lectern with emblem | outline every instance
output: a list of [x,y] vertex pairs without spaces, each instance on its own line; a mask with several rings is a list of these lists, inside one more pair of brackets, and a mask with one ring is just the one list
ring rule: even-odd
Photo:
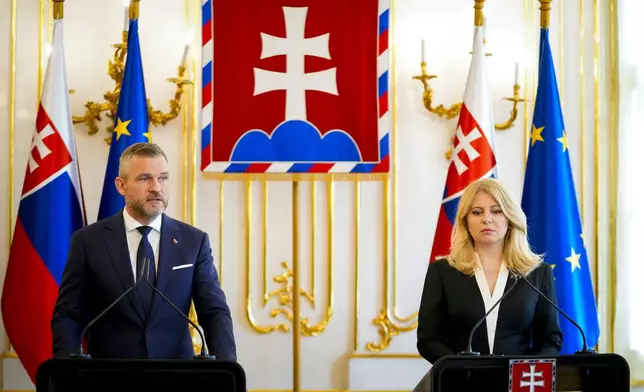
[[552,357],[528,356],[480,356],[460,355],[446,356],[438,360],[415,388],[414,392],[480,391],[537,392],[571,391],[592,392],[625,392],[630,390],[630,373],[628,365],[624,358],[615,354],[575,354]]

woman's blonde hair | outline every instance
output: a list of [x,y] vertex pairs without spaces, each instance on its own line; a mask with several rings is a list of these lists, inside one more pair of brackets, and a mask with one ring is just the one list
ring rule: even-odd
[[527,229],[526,216],[520,207],[514,200],[510,192],[497,180],[489,178],[477,181],[471,184],[465,189],[458,207],[454,227],[452,232],[450,253],[447,259],[451,266],[468,275],[473,275],[478,256],[475,252],[473,239],[468,230],[467,219],[476,196],[480,192],[485,192],[496,200],[505,216],[509,220],[508,229],[504,241],[503,258],[508,268],[519,271],[525,275],[529,273],[542,261],[542,257],[532,252],[527,239]]

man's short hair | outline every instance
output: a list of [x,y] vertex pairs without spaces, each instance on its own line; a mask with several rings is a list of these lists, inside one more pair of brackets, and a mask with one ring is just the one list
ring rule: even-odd
[[125,178],[125,167],[131,158],[135,156],[142,157],[153,157],[162,156],[168,162],[167,156],[163,150],[158,145],[153,143],[140,142],[131,145],[124,150],[121,155],[119,163],[119,177]]

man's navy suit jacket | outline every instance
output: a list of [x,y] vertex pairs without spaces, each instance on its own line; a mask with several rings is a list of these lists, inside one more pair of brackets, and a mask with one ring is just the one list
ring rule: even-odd
[[[129,253],[122,211],[112,217],[104,219],[75,232],[72,239],[51,324],[54,356],[63,357],[79,351],[81,332],[85,325],[134,283],[134,275]],[[219,359],[236,361],[236,348],[230,311],[219,283],[207,234],[191,226],[170,218],[163,214],[158,259],[156,287],[187,316],[193,299],[200,325],[203,329],[209,351]],[[156,294],[147,321],[136,290],[132,291],[91,327],[87,336],[88,352],[93,358],[128,358],[173,359],[191,358],[194,353],[188,322]],[[187,264],[192,266],[173,270],[174,266],[183,266]]]

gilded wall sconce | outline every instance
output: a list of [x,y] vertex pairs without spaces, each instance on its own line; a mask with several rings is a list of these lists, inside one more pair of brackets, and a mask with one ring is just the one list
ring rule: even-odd
[[[413,77],[412,79],[420,81],[423,85],[422,101],[425,109],[441,118],[452,119],[458,117],[460,113],[462,102],[455,103],[448,107],[440,104],[436,107],[433,97],[434,91],[430,85],[429,81],[438,77],[428,73],[427,68],[425,41],[422,39],[421,48],[421,74]],[[512,127],[516,120],[518,113],[518,104],[526,101],[520,95],[521,87],[519,81],[519,64],[515,62],[515,70],[513,90],[513,95],[502,99],[513,103],[508,120],[494,125],[496,130],[506,130]],[[486,18],[482,17],[482,5],[485,0],[474,0],[477,5],[475,8],[476,12],[480,12],[481,14],[474,17],[480,17],[487,22]],[[451,159],[451,151],[448,151],[445,155],[447,159]],[[486,52],[487,57],[492,55]],[[483,41],[485,44],[485,35]]]
[[[125,20],[121,43],[111,45],[116,50],[108,63],[108,74],[115,84],[114,89],[105,93],[103,102],[88,101],[85,105],[85,113],[80,116],[72,116],[73,124],[86,124],[88,128],[88,134],[93,135],[98,132],[103,113],[112,121],[107,130],[111,135],[105,138],[106,143],[110,144],[119,99],[127,51],[128,29],[130,19],[138,18],[139,0],[132,0],[131,4],[125,8]],[[178,68],[178,73],[176,77],[167,79],[170,83],[176,84],[175,96],[169,101],[169,111],[165,113],[152,107],[148,98],[148,107],[150,122],[153,126],[165,125],[178,116],[181,108],[181,101],[184,91],[184,86],[193,84],[192,80],[186,79],[186,64],[189,47],[188,36],[181,64]]]

